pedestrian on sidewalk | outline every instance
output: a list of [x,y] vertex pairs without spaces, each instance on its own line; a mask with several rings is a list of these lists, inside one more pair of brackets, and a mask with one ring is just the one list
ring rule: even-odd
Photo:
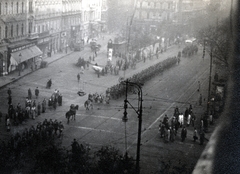
[[80,73],[77,74],[78,84],[80,81]]
[[12,93],[10,87],[7,92],[9,97],[10,96],[11,96]]
[[28,90],[28,99],[32,100],[31,99],[32,97],[32,93],[30,87]]
[[36,99],[38,99],[39,91],[38,87],[36,87],[35,92]]

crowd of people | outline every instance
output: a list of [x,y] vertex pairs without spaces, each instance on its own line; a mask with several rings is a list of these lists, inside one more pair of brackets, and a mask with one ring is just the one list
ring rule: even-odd
[[[29,87],[27,94],[28,94],[25,100],[25,106],[22,106],[19,102],[15,107],[12,100],[12,90],[9,88],[7,92],[8,94],[8,111],[5,118],[6,127],[8,132],[11,130],[11,126],[16,126],[20,124],[24,121],[28,119],[36,119],[36,117],[41,115],[41,114],[46,112],[47,106],[47,101],[44,97],[42,101],[39,98],[39,96],[40,92],[38,87],[37,86],[34,93],[35,95],[35,99],[32,94],[32,91]],[[62,104],[62,96],[59,92],[59,90],[55,90],[55,91],[49,99],[48,102],[48,106],[53,106],[54,109],[56,109],[57,103],[60,107]]]
[[180,138],[183,143],[187,137],[188,133],[187,129],[191,127],[193,128],[192,140],[195,142],[199,139],[200,140],[200,144],[201,146],[204,142],[205,137],[204,136],[205,127],[207,126],[202,117],[200,120],[200,122],[196,122],[196,117],[193,112],[192,105],[190,105],[188,109],[187,107],[184,113],[180,112],[177,106],[174,110],[174,111],[173,115],[170,120],[166,114],[163,119],[164,120],[160,120],[159,128],[160,136],[160,137],[164,139],[165,142],[174,142],[176,137],[178,134],[178,130],[181,129]]
[[[60,121],[49,119],[48,121],[46,118],[43,122],[39,122],[36,127],[32,125],[30,128],[25,128],[23,132],[22,133],[18,132],[11,136],[11,137],[7,142],[2,140],[0,146],[0,160],[3,165],[5,160],[9,162],[9,159],[17,160],[17,159],[21,158],[21,156],[28,152],[32,149],[36,149],[39,147],[44,147],[44,144],[48,144],[50,141],[54,141],[56,137],[57,138],[62,138],[63,134],[64,127],[61,121]],[[12,164],[7,164],[10,165]]]
[[182,51],[182,56],[187,57],[189,57],[195,54],[197,54],[198,50],[198,49],[197,45],[188,45],[184,47]]

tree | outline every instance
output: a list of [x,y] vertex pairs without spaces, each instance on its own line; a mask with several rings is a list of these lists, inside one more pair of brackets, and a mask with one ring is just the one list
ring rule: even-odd
[[212,53],[213,58],[214,58],[228,67],[228,57],[230,50],[230,46],[233,39],[231,36],[230,24],[230,20],[231,19],[227,18],[218,23],[218,25],[209,25],[209,26],[205,28],[200,30],[197,37],[199,42],[203,45],[205,45],[206,51],[209,51],[207,52]]
[[108,146],[104,146],[99,150],[95,153],[95,154],[97,158],[97,163],[98,173],[101,174],[124,174],[122,173],[134,174],[135,172],[135,166],[131,157],[123,156],[119,154],[119,150],[115,149],[114,147]]
[[55,145],[51,145],[53,146],[47,147],[43,152],[39,151],[35,158],[36,160],[34,171],[36,173],[68,173],[68,168],[67,170],[68,165],[67,154],[65,149],[64,148],[60,148]]

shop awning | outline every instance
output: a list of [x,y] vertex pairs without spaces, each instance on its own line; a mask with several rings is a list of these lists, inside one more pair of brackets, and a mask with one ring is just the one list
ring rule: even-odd
[[29,59],[42,55],[42,51],[36,46],[32,46],[32,47],[27,48],[23,50],[18,51],[13,53],[11,53],[11,57],[15,59],[16,61],[16,62],[20,63],[18,62],[23,62]]

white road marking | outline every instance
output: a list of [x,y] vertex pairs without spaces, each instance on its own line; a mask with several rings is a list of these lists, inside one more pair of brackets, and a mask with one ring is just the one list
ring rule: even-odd
[[69,126],[69,127],[81,129],[93,131],[101,132],[112,133],[121,135],[125,135],[123,133],[115,132],[101,129],[97,129],[88,127],[76,126]]
[[90,117],[101,118],[106,119],[110,119],[115,120],[122,121],[122,119],[111,117],[104,116],[100,115],[94,115],[80,114],[76,114],[76,119],[78,115],[79,116]]

